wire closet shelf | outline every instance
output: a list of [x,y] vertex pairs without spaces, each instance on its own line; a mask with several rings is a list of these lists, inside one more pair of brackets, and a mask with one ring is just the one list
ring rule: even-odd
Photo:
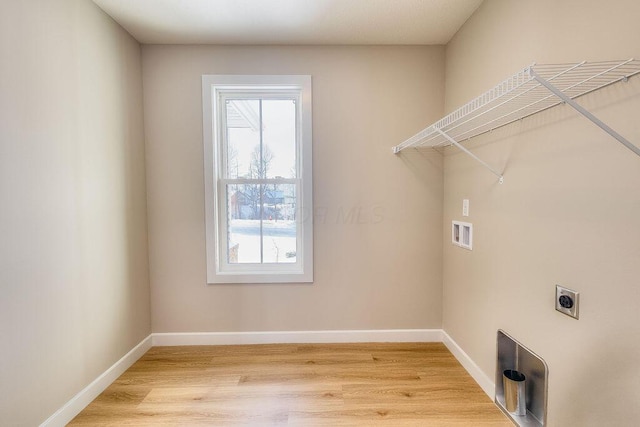
[[523,69],[500,83],[493,88],[444,117],[393,148],[394,153],[413,147],[439,147],[455,145],[479,161],[502,179],[501,175],[460,145],[459,142],[466,140],[509,124],[562,103],[567,103],[640,156],[640,150],[572,100],[617,82],[624,81],[640,72],[640,60],[630,59],[622,61],[584,62],[568,64],[533,64]]

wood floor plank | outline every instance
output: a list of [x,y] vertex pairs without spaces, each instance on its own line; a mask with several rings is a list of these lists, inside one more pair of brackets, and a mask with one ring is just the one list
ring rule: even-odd
[[374,343],[370,344],[329,344],[154,347],[120,377],[69,424],[79,426],[338,426],[429,426],[458,427],[465,426],[496,427],[512,425],[443,345],[438,343]]

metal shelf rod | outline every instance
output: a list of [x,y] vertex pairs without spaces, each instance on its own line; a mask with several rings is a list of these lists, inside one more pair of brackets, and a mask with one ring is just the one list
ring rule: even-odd
[[540,83],[570,106],[621,143],[640,157],[640,149],[595,116],[576,102],[539,75],[532,69],[530,71],[532,76]]
[[436,132],[437,132],[449,141],[458,148],[477,161],[490,171],[495,175],[499,177],[499,183],[503,183],[504,179],[502,174],[494,169],[485,162],[448,135],[448,134],[437,128],[435,128]]

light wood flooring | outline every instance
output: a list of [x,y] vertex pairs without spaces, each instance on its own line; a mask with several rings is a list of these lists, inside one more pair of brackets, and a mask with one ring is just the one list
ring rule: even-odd
[[438,343],[375,343],[371,344],[329,344],[155,347],[150,350],[76,417],[69,425],[114,426],[134,425],[139,426],[190,426],[194,425],[227,426],[513,426],[443,345]]

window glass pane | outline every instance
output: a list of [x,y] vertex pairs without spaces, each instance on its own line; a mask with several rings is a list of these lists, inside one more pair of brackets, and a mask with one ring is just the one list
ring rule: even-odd
[[294,184],[232,184],[227,186],[228,226],[227,259],[230,264],[257,263],[295,263],[297,253],[296,189]]
[[287,178],[296,178],[296,113],[295,102],[292,100],[267,100],[262,100],[263,145],[263,151],[262,156],[264,168],[264,177],[269,178],[274,178],[278,177]]
[[227,186],[228,225],[227,260],[229,264],[256,263],[261,263],[261,222],[260,185],[250,184],[234,184]]
[[262,231],[263,235],[263,263],[295,263],[297,246],[296,244],[297,230],[296,215],[296,190],[294,184],[265,184],[263,199],[263,215],[264,217]]
[[[260,132],[260,100],[226,100],[226,121],[227,125],[226,132],[227,137],[226,158],[226,167],[227,177],[232,179],[239,178],[259,178],[256,176],[250,176],[252,166],[255,170],[257,164],[254,162],[259,162]],[[258,156],[254,153],[257,149]]]

